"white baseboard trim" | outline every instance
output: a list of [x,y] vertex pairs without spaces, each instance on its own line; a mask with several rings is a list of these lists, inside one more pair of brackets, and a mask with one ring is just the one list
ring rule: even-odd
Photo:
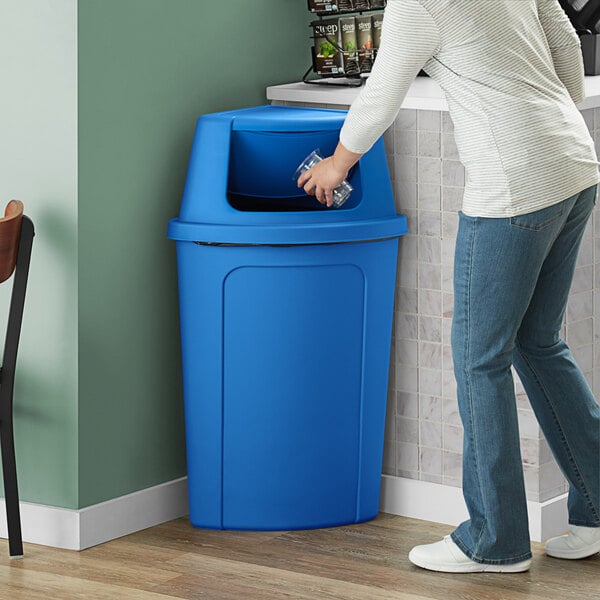
[[[442,523],[456,526],[469,517],[460,488],[405,478],[383,475],[381,486],[380,511],[412,518]],[[533,541],[539,542],[564,532],[568,529],[567,502],[567,495],[565,494],[542,503],[527,501],[528,509],[530,536]]]
[[[23,540],[27,542],[71,550],[80,550],[184,516],[188,514],[187,476],[79,510],[74,510],[24,502],[20,503]],[[7,538],[6,518],[0,518],[0,537]],[[5,505],[3,497],[0,501],[0,513],[5,515]]]
[[[187,476],[79,510],[74,510],[24,502],[20,502],[23,540],[27,542],[71,550],[81,550],[184,516],[188,514]],[[412,518],[442,523],[456,526],[468,517],[460,488],[398,477],[383,475],[381,485],[380,511]],[[542,503],[528,501],[528,509],[531,539],[537,542],[567,531],[567,495],[565,494]],[[0,518],[0,537],[7,538],[6,518]],[[5,514],[4,498],[0,498],[0,514]]]

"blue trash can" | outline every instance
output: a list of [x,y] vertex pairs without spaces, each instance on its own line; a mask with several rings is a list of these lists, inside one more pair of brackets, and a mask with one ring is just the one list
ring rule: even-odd
[[296,186],[292,176],[299,162],[315,148],[329,155],[336,146],[345,111],[265,106],[207,115],[198,120],[180,215],[169,222],[168,235],[177,246],[190,516],[193,526],[215,529],[270,530],[308,529],[360,522],[374,518],[378,512],[398,243],[398,237],[408,232],[405,216],[396,214],[383,143],[380,139],[351,172],[352,195],[340,209],[326,209]]

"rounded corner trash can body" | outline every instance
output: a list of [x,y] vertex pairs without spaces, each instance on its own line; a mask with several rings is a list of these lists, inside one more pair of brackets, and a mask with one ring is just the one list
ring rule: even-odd
[[177,242],[177,250],[190,517],[193,526],[216,529],[285,530],[324,527],[371,520],[378,514],[398,242],[407,231],[405,216],[396,214],[382,139],[364,156],[350,178],[355,191],[342,209],[324,209],[297,189],[291,177],[298,163],[315,147],[328,154],[334,150],[345,115],[342,111],[265,106],[204,116],[198,120],[180,215],[169,223],[168,236]]

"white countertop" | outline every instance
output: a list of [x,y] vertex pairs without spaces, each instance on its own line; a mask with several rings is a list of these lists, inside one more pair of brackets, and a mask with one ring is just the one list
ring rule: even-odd
[[[297,82],[295,83],[267,87],[267,99],[271,101],[280,101],[334,105],[349,106],[361,88],[357,87],[346,87],[335,85],[316,85]],[[443,90],[435,81],[428,77],[417,77],[411,86],[402,107],[408,109],[435,110],[447,111],[448,107]],[[582,110],[600,107],[600,76],[586,77],[586,100],[577,106]]]

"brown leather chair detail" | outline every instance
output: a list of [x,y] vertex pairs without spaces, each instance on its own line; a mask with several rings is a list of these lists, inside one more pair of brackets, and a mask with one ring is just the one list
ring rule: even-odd
[[23,203],[18,200],[12,200],[7,205],[5,211],[5,216],[0,219],[0,283],[8,279],[12,274],[16,264],[18,248],[23,212]]

